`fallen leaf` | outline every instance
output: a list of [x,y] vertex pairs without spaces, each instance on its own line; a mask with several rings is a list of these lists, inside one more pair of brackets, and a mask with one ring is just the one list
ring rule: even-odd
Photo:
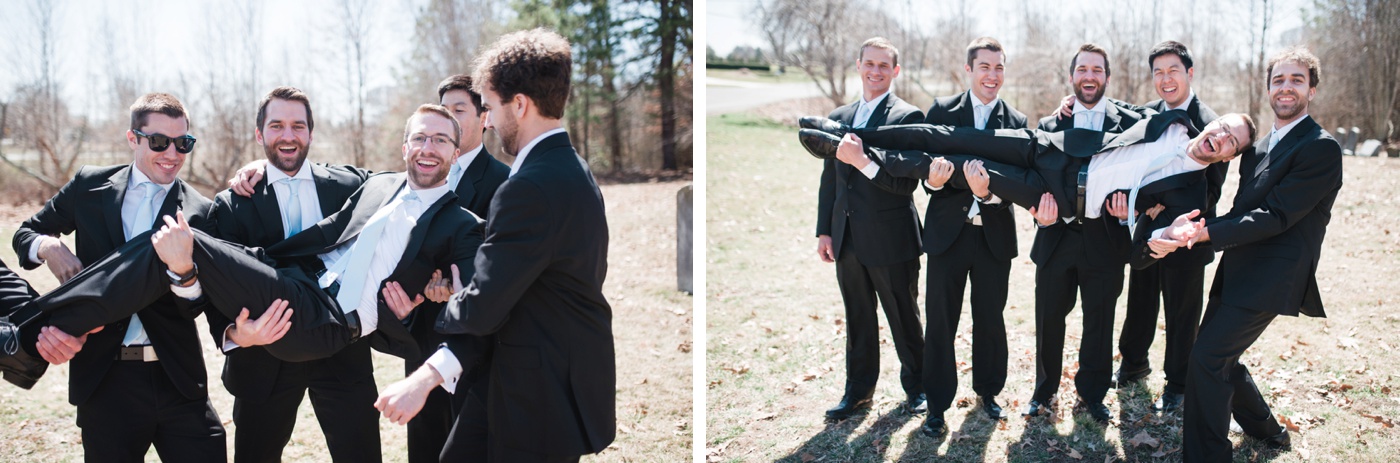
[[1156,448],[1160,445],[1160,441],[1149,434],[1144,430],[1131,437],[1128,443],[1135,447],[1146,446]]
[[1152,457],[1157,458],[1161,458],[1165,456],[1176,452],[1180,450],[1180,448],[1165,449],[1165,447],[1160,450],[1151,454]]
[[744,366],[737,367],[729,366],[721,368],[728,371],[729,371],[737,375],[741,375],[747,373],[750,369],[748,365],[742,365]]
[[809,452],[805,452],[800,456],[802,463],[808,463],[813,461],[817,458]]
[[771,412],[759,416],[755,418],[755,421],[763,421],[770,420],[776,417],[776,413],[771,413]]
[[1366,418],[1369,418],[1387,428],[1392,428],[1395,426],[1392,420],[1379,415],[1373,415],[1362,412],[1361,415]]
[[820,316],[816,314],[810,314],[808,315],[811,319],[816,320],[820,320]]
[[1077,460],[1079,460],[1083,458],[1081,454],[1076,450],[1072,448],[1070,448],[1068,454],[1068,456]]
[[1287,430],[1291,432],[1299,432],[1300,430],[1299,426],[1292,421],[1289,417],[1285,415],[1279,414],[1278,416],[1280,423],[1284,425]]
[[952,431],[949,435],[949,442],[957,442],[963,440],[970,439],[970,436],[957,431]]

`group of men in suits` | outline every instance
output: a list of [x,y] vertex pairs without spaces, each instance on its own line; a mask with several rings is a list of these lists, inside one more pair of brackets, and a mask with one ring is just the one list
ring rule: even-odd
[[[1025,119],[996,98],[1005,57],[996,41],[982,37],[969,45],[966,69],[973,78],[969,92],[935,101],[924,124],[874,126],[840,109],[829,118],[803,118],[799,138],[810,152],[827,163],[826,170],[853,184],[865,180],[884,191],[908,195],[919,180],[930,195],[921,245],[929,255],[923,385],[931,405],[922,432],[936,438],[948,432],[943,416],[957,389],[952,346],[967,276],[973,279],[973,324],[1001,323],[1009,261],[1016,251],[997,251],[1001,232],[1013,234],[1007,203],[1027,207],[1039,226],[1031,257],[1037,265],[1035,288],[1037,354],[1035,388],[1025,416],[1038,416],[1053,408],[1059,386],[1066,317],[1075,304],[1076,292],[1083,298],[1084,326],[1075,383],[1080,405],[1095,420],[1107,424],[1111,413],[1102,401],[1110,387],[1142,380],[1151,372],[1146,355],[1155,329],[1159,295],[1165,301],[1167,325],[1166,386],[1153,408],[1184,411],[1187,461],[1229,460],[1228,424],[1231,411],[1246,433],[1279,448],[1288,446],[1288,433],[1277,423],[1237,358],[1277,314],[1322,316],[1313,270],[1341,176],[1337,145],[1305,112],[1317,89],[1318,61],[1304,50],[1290,50],[1271,60],[1269,94],[1276,121],[1270,137],[1258,137],[1253,120],[1244,114],[1215,115],[1190,89],[1194,63],[1184,45],[1170,40],[1155,47],[1148,58],[1159,99],[1141,107],[1102,97],[1110,72],[1107,51],[1090,43],[1079,48],[1070,63],[1074,93],[1063,113],[1042,118],[1038,130],[1024,129]],[[1005,382],[1005,326],[973,327],[973,388],[990,418],[1003,418],[994,398]],[[1123,358],[1117,373],[1111,376],[1113,316],[1127,264],[1131,264],[1129,308],[1119,345]],[[1242,156],[1240,189],[1231,212],[1214,217],[1226,163]],[[885,217],[879,203],[846,203],[841,226],[859,238],[858,209]],[[1216,251],[1225,251],[1200,325],[1204,268]],[[862,306],[853,304],[838,262],[838,277],[849,314]],[[898,350],[902,323],[886,306]],[[848,380],[846,396],[837,410],[853,408],[852,380]],[[1287,281],[1285,292],[1262,282]],[[978,304],[981,297],[1000,305]]]
[[[215,346],[227,355],[223,381],[235,398],[235,461],[278,461],[294,427],[297,409],[308,391],[335,461],[381,461],[377,414],[409,427],[409,461],[572,461],[605,448],[614,437],[614,374],[610,308],[602,294],[608,238],[601,193],[559,123],[569,90],[571,64],[569,42],[551,31],[537,29],[504,35],[480,56],[473,76],[455,75],[439,86],[440,105],[422,105],[407,121],[403,141],[404,172],[371,173],[356,167],[307,163],[314,122],[309,98],[296,88],[280,87],[267,94],[258,110],[256,136],[268,159],[251,165],[211,202],[176,177],[194,143],[182,104],[169,94],[147,94],[133,106],[128,141],[134,153],[132,165],[84,169],[15,234],[20,264],[31,269],[46,263],[63,284],[42,297],[0,263],[0,370],[11,383],[31,388],[49,364],[73,362],[70,390],[88,461],[140,461],[152,444],[166,461],[226,461],[225,432],[208,399],[204,366],[193,319],[205,312]],[[405,358],[406,378],[377,392],[368,349],[372,348]],[[493,128],[515,161],[509,168],[483,150],[482,134]],[[75,232],[75,257],[57,236]]]

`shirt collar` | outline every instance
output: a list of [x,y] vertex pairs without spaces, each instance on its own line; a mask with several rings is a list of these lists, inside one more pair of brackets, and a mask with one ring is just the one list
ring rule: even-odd
[[990,103],[983,104],[979,98],[969,90],[968,92],[969,98],[975,107],[981,106],[994,107],[1000,102],[999,96],[994,98]]
[[131,167],[131,174],[128,179],[127,190],[130,191],[142,183],[146,182],[150,182],[160,187],[163,191],[168,192],[174,183],[162,184],[155,183],[137,167],[133,164]]
[[511,166],[511,169],[508,177],[516,174],[526,157],[537,144],[544,139],[555,134],[566,132],[561,126],[560,128],[550,130],[538,136],[531,141],[520,150]]
[[1285,136],[1297,125],[1302,121],[1310,116],[1306,114],[1283,127],[1273,129],[1270,136],[1281,140]]
[[404,191],[400,191],[398,195],[400,197],[404,196],[410,190],[416,193],[421,204],[425,206],[433,204],[439,200],[447,192],[451,190],[451,186],[446,184],[446,182],[442,185],[436,187],[424,189],[412,189],[412,183],[409,181]]
[[456,162],[460,167],[464,171],[474,160],[478,154],[482,151],[484,144],[479,144],[476,148],[460,154]]
[[870,104],[883,101],[892,91],[892,85],[891,88],[885,92],[877,96],[874,100],[868,101],[864,100],[863,93],[862,94],[861,106],[864,107]]
[[309,162],[303,162],[302,167],[295,175],[289,176],[279,169],[275,168],[269,163],[264,166],[264,175],[269,186],[283,179],[292,178],[309,181],[313,179]]
[[1078,113],[1087,111],[1092,112],[1106,113],[1105,109],[1106,105],[1110,103],[1103,99],[1100,99],[1099,103],[1093,108],[1087,108],[1076,98],[1073,108],[1073,113]]
[[[1185,110],[1189,108],[1190,104],[1195,98],[1194,89],[1189,92],[1187,100],[1186,98],[1181,105],[1177,107],[1172,107],[1168,104],[1166,104],[1168,110]],[[1167,103],[1163,99],[1164,104]]]

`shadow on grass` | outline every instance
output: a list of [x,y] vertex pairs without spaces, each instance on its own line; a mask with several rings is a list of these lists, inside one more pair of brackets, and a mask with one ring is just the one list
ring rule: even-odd
[[910,435],[904,451],[896,461],[932,461],[940,458],[936,451],[947,439],[953,439],[942,459],[963,462],[981,462],[987,460],[986,451],[992,434],[1002,423],[989,419],[980,407],[971,407],[964,416],[958,429],[948,435],[934,439],[925,435],[918,429]]
[[[828,422],[824,428],[791,453],[775,461],[783,463],[801,463],[819,457],[836,461],[885,461],[884,455],[890,445],[890,435],[910,421],[915,416],[898,409],[878,416],[865,432],[848,441],[849,436],[864,423],[870,414],[869,410],[851,418],[837,422]],[[911,441],[917,437],[910,436]]]

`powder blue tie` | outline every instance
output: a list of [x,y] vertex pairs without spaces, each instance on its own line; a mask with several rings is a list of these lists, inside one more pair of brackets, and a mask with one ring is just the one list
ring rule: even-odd
[[[154,215],[157,208],[152,204],[159,188],[156,184],[149,182],[142,182],[137,188],[145,191],[130,227],[127,237],[128,240],[151,229],[155,219]],[[144,330],[143,325],[138,316],[133,313],[130,323],[123,339],[123,345],[128,346],[136,344],[149,344],[149,339]]]
[[[385,233],[385,227],[396,209],[401,208],[404,200],[416,199],[416,195],[410,191],[402,200],[381,209],[374,214],[361,232],[349,253],[336,262],[332,273],[340,273],[340,287],[336,299],[342,310],[348,312],[355,310],[359,307],[373,257],[378,246],[378,242]],[[329,282],[322,282],[324,287]]]
[[299,198],[299,179],[295,178],[286,178],[281,180],[287,187],[289,194],[288,204],[284,206],[287,225],[287,229],[286,238],[299,233],[302,229],[302,215],[301,204]]
[[458,183],[461,177],[463,170],[460,163],[454,162],[450,169],[447,184],[449,188],[455,190]]

